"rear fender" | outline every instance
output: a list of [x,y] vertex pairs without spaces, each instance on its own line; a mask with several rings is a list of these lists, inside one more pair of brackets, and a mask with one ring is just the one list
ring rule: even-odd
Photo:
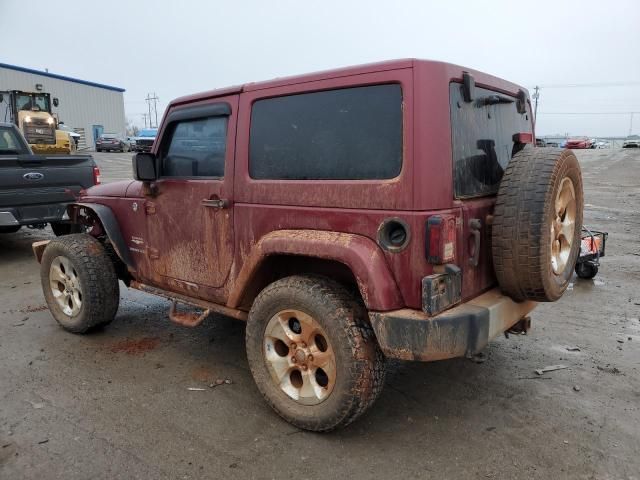
[[135,264],[131,256],[128,248],[120,230],[116,217],[111,209],[107,206],[101,204],[89,203],[73,203],[66,208],[71,218],[74,209],[81,207],[88,209],[96,215],[100,221],[103,229],[110,241],[116,253],[129,270],[135,270]]
[[228,307],[236,308],[240,306],[244,294],[251,286],[252,281],[262,262],[271,255],[297,255],[337,261],[348,266],[355,278],[364,303],[369,310],[384,311],[399,308],[404,305],[403,301],[394,278],[378,245],[369,238],[358,235],[326,231],[304,230],[278,230],[270,233],[261,238],[252,248],[245,260],[229,297]]

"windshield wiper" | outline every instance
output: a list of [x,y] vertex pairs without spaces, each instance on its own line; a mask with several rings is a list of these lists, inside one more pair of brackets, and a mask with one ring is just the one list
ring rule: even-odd
[[490,105],[501,104],[513,103],[515,99],[500,95],[490,95],[488,96],[479,98],[476,102],[476,106],[479,107]]

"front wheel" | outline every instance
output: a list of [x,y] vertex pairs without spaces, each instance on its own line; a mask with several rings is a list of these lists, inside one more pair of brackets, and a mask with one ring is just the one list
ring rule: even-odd
[[119,302],[119,287],[114,265],[108,253],[99,241],[87,234],[71,234],[52,240],[44,250],[41,265],[41,282],[46,302],[54,318],[65,330],[75,333],[84,333],[91,329],[110,323],[115,317]]
[[384,357],[377,344],[363,305],[338,283],[323,277],[291,276],[272,283],[259,294],[251,308],[246,330],[247,359],[255,381],[264,398],[279,415],[296,427],[314,431],[328,431],[348,425],[368,409],[382,390],[385,375]]

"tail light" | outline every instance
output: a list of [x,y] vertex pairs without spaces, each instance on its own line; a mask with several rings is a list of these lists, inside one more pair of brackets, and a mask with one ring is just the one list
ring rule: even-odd
[[93,169],[93,175],[94,185],[97,185],[101,183],[101,177],[99,168],[96,166],[94,166]]
[[455,262],[456,228],[456,218],[452,215],[433,215],[427,220],[426,251],[427,261],[432,264],[442,264]]

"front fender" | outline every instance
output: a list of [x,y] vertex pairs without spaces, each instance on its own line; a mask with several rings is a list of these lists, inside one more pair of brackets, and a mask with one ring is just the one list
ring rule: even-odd
[[117,220],[112,210],[107,206],[101,204],[91,203],[73,203],[66,208],[69,214],[74,207],[83,207],[93,212],[97,216],[101,223],[105,233],[111,242],[117,255],[130,270],[135,270],[135,264],[131,256],[128,248],[120,230]]
[[261,263],[271,255],[298,255],[337,261],[349,267],[356,279],[362,297],[367,308],[374,311],[384,311],[401,308],[404,304],[392,273],[389,268],[382,252],[376,243],[367,237],[351,234],[325,231],[307,230],[278,230],[265,235],[254,245],[244,263],[229,297],[228,306],[235,308],[239,307],[245,290],[250,284]]

